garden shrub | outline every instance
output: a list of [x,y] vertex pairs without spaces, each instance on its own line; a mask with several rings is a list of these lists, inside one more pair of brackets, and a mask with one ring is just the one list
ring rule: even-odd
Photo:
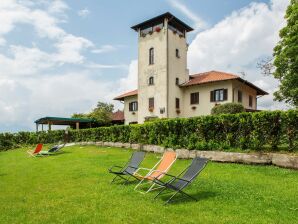
[[245,112],[245,109],[242,104],[238,103],[227,103],[219,105],[218,105],[212,108],[211,113],[212,115],[225,114],[234,114],[238,113]]
[[[250,148],[256,150],[269,150],[276,151],[281,146],[286,150],[290,151],[297,150],[298,142],[298,110],[291,110],[287,111],[266,111],[254,113],[223,114],[194,117],[195,118],[160,119],[142,124],[124,125],[77,130],[69,130],[69,139],[73,142],[88,141],[123,142],[159,145],[176,149],[179,148],[185,148],[193,150],[222,150],[227,151],[233,148],[245,150]],[[64,130],[44,132],[38,132],[0,133],[0,151],[18,147],[25,144],[50,143],[55,143],[64,139]]]

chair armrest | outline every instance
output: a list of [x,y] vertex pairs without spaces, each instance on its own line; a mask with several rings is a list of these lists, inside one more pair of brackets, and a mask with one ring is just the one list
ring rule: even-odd
[[159,175],[154,179],[158,179],[159,176],[163,174],[167,176],[172,177],[172,179],[171,179],[166,183],[171,183],[176,180],[179,179],[177,180],[181,180],[189,183],[191,181],[186,180],[182,178],[180,178],[177,176],[172,175],[167,173],[163,173]]

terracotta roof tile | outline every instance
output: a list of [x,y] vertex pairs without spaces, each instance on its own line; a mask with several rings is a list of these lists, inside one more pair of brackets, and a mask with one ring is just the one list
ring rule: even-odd
[[134,91],[127,92],[118,96],[113,99],[115,100],[124,100],[125,97],[137,95],[138,94],[138,90],[132,90]]
[[234,74],[217,71],[208,71],[210,72],[198,73],[199,74],[190,75],[190,80],[183,84],[181,84],[181,87],[186,87],[194,85],[199,85],[201,84],[214,82],[221,81],[236,79],[257,90],[257,95],[268,95],[268,93],[251,83]]
[[188,86],[200,84],[212,82],[228,80],[241,78],[239,76],[232,74],[223,72],[215,71],[210,71],[208,72],[201,73],[195,74],[190,76],[190,80],[182,85],[183,86]]
[[112,120],[115,121],[124,121],[124,112],[119,110],[115,112],[114,112],[112,116]]

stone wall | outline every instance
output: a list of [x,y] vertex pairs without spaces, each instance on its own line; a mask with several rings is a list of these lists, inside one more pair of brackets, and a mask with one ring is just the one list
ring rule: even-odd
[[[181,149],[176,149],[177,156],[181,159],[190,159],[196,157],[201,157],[211,159],[209,160],[219,162],[240,163],[249,164],[274,165],[280,167],[289,168],[298,170],[298,156],[286,154],[276,153],[239,153],[233,152],[211,151],[204,151]],[[124,148],[130,148],[136,150],[140,150],[148,152],[157,153],[161,154],[165,151],[173,151],[173,149],[165,148],[161,146],[153,145],[147,145],[126,143],[114,142],[79,142],[70,144],[69,146],[76,144],[81,145],[92,145],[113,147]]]

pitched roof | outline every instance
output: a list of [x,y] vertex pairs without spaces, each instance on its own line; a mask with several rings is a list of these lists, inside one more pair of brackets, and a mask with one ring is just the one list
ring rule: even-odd
[[124,112],[119,110],[115,112],[114,112],[112,116],[112,120],[115,121],[124,121]]
[[181,84],[181,87],[186,87],[194,85],[198,85],[207,83],[218,82],[216,81],[234,80],[232,79],[238,80],[249,86],[254,89],[257,90],[257,95],[267,95],[268,93],[251,83],[245,80],[234,74],[217,71],[210,71],[208,72],[200,73],[192,75],[190,75],[190,80],[185,83]]
[[190,80],[182,85],[183,86],[188,86],[200,84],[212,82],[227,80],[234,79],[238,79],[239,77],[239,76],[232,74],[223,72],[215,71],[210,71],[208,72],[200,73],[192,75],[190,75]]
[[[238,80],[243,83],[249,86],[257,91],[257,95],[268,95],[268,93],[251,83],[234,74],[224,72],[216,71],[211,71],[207,72],[201,73],[190,75],[190,80],[180,85],[182,87],[186,87],[196,85],[221,81],[230,80]],[[123,94],[114,98],[114,100],[119,100],[123,101],[125,97],[137,95],[138,94],[138,90],[134,90]]]
[[137,95],[138,94],[138,90],[132,90],[134,91],[127,92],[118,96],[114,98],[114,100],[118,100],[123,101],[125,97]]

